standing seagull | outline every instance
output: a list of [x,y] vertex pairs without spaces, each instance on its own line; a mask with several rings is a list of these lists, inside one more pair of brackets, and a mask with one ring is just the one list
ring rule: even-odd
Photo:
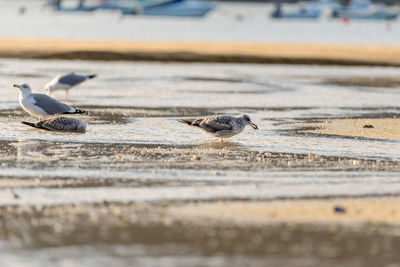
[[219,116],[207,118],[202,118],[190,120],[183,119],[178,121],[188,124],[188,125],[196,127],[201,130],[205,133],[221,139],[226,138],[231,137],[240,133],[243,131],[246,125],[250,125],[253,129],[258,130],[258,126],[252,122],[248,115],[244,115],[240,117],[224,116]]
[[65,99],[67,99],[69,89],[83,82],[84,81],[91,79],[97,76],[96,74],[87,75],[87,76],[82,75],[78,75],[74,73],[69,73],[71,74],[63,75],[58,75],[51,80],[45,87],[45,91],[49,96],[53,91],[60,90],[65,90]]
[[76,109],[65,104],[61,103],[54,99],[46,95],[42,94],[32,94],[30,86],[25,83],[18,85],[13,83],[13,87],[18,88],[20,92],[19,99],[20,104],[24,110],[28,112],[32,116],[38,117],[41,119],[49,117],[60,114],[74,114],[81,113],[88,114],[88,112],[82,110]]

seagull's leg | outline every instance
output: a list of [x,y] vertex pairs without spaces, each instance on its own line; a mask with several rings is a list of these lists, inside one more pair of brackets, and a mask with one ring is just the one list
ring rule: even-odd
[[68,98],[68,90],[65,90],[65,100],[69,99]]

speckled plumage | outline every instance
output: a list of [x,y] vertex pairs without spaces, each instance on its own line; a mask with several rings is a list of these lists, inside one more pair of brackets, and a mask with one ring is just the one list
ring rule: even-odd
[[188,125],[196,127],[201,130],[205,133],[219,138],[226,138],[231,137],[240,133],[243,131],[246,125],[250,125],[252,127],[256,130],[258,130],[258,126],[251,122],[249,115],[244,115],[239,117],[227,116],[218,116],[205,118],[193,119],[185,119],[179,120],[180,122],[188,124]]
[[42,120],[34,123],[22,121],[23,124],[42,129],[52,131],[74,132],[84,132],[86,129],[86,123],[78,119],[65,117],[56,117],[46,120]]

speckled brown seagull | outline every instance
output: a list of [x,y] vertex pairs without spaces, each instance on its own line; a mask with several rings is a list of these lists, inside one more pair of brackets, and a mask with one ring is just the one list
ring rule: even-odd
[[243,131],[246,125],[250,125],[254,130],[258,130],[258,126],[252,122],[248,115],[244,115],[239,117],[225,116],[219,116],[206,118],[192,119],[182,119],[178,121],[195,127],[199,129],[205,133],[221,139],[231,137],[240,133]]
[[85,122],[82,121],[74,118],[62,117],[56,117],[46,120],[42,120],[34,123],[23,121],[22,122],[23,124],[28,125],[33,127],[50,131],[76,132],[83,132],[86,130],[86,126]]

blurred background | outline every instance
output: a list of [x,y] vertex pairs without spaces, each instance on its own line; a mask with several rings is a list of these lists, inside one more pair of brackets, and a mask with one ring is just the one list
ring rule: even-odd
[[48,1],[31,0],[1,0],[0,37],[11,37],[69,38],[86,39],[119,40],[204,41],[278,42],[327,43],[382,44],[398,44],[400,36],[398,17],[400,10],[399,1],[376,1],[360,0],[344,1],[326,0],[304,1],[216,1],[194,0],[55,0]]

